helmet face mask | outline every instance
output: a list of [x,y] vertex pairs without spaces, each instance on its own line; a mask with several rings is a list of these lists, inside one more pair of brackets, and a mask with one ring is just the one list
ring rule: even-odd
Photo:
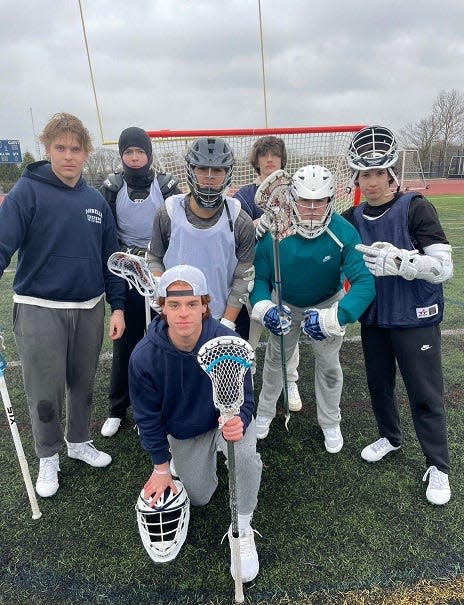
[[[232,150],[228,143],[222,139],[216,138],[201,137],[194,142],[189,149],[185,158],[187,163],[187,179],[192,195],[199,206],[203,208],[214,209],[220,207],[226,197],[232,178],[234,158]],[[210,177],[215,175],[211,169],[224,169],[224,177],[221,183],[216,187],[211,183],[211,177],[208,185],[200,184],[195,169],[199,167],[209,169]]]
[[393,134],[388,128],[380,126],[369,126],[356,133],[350,144],[347,157],[349,166],[354,172],[352,181],[356,181],[359,172],[380,169],[386,169],[398,185],[398,181],[395,173],[392,168],[398,162],[398,149],[396,140]]
[[150,501],[144,498],[144,491],[140,493],[135,507],[139,532],[144,546],[151,559],[157,563],[169,562],[177,556],[187,536],[190,513],[190,502],[183,484],[177,480],[173,480],[179,492],[175,495],[168,487],[163,495],[152,508]]
[[[293,176],[291,190],[292,196],[292,209],[293,221],[296,232],[303,237],[311,239],[319,236],[327,229],[334,211],[335,197],[335,185],[334,178],[329,170],[321,166],[310,165],[299,169]],[[327,200],[326,206],[322,216],[309,219],[302,216],[301,211],[302,204],[297,201],[301,199],[304,200],[314,200],[313,208],[317,208],[316,200]]]

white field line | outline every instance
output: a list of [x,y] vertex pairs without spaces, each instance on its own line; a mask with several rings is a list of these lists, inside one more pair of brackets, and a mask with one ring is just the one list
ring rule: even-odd
[[[445,330],[442,330],[441,334],[445,337],[448,336],[455,336],[464,335],[464,329],[449,329]],[[361,342],[361,336],[345,337],[343,342]],[[112,358],[112,352],[105,352],[100,355],[100,360],[104,361],[108,360]],[[7,367],[17,367],[21,366],[20,360],[14,360],[7,363]],[[266,346],[266,341],[259,341],[257,348],[260,349]],[[299,340],[300,344],[308,344],[308,340]]]

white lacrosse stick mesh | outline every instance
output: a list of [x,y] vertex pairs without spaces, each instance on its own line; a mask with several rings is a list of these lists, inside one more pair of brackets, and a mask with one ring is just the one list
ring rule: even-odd
[[238,413],[244,400],[244,376],[251,366],[254,359],[254,352],[250,344],[239,337],[231,336],[220,336],[210,340],[201,347],[197,355],[198,362],[211,379],[213,390],[213,402],[220,412],[222,419],[224,423]]
[[123,252],[115,252],[108,259],[107,265],[110,272],[126,280],[130,285],[135,287],[142,296],[152,299],[157,298],[159,294],[158,288],[153,276],[148,267],[146,260],[142,257]]
[[295,228],[293,222],[291,188],[292,179],[290,175],[283,170],[279,169],[267,177],[258,188],[255,197],[255,202],[257,206],[265,212],[270,226],[270,232],[275,239],[280,240],[295,233]]

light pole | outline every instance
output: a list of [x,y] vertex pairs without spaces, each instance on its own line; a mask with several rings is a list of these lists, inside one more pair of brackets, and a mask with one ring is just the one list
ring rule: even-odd
[[265,74],[264,59],[263,38],[262,21],[261,4],[261,0],[258,0],[259,23],[260,35],[261,62],[262,72],[263,91],[264,105],[265,127],[268,128],[268,117],[267,106],[266,83]]

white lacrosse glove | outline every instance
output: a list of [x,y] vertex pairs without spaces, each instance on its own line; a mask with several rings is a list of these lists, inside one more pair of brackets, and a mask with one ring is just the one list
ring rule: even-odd
[[271,300],[262,300],[255,304],[252,310],[251,318],[259,322],[271,332],[276,335],[279,336],[287,334],[290,330],[292,319],[290,310],[287,306],[283,305],[280,311],[278,306],[274,304]]
[[416,250],[411,250],[399,249],[387,242],[376,242],[369,246],[361,244],[356,245],[356,249],[363,253],[363,258],[368,269],[375,276],[399,276],[409,281],[418,278],[433,282],[435,276],[440,274],[441,264],[434,262],[433,258],[426,255],[422,255]]
[[371,245],[357,244],[356,249],[363,254],[363,259],[367,268],[373,275],[378,277],[385,276],[395,276],[399,275],[399,271],[404,257],[408,258],[410,253],[405,250],[401,250],[390,243],[386,242],[375,242]]
[[270,228],[270,224],[268,220],[267,215],[266,213],[263,213],[260,218],[259,218],[255,228],[255,236],[257,240],[261,239],[269,230]]
[[220,321],[221,324],[234,331],[235,331],[235,323],[230,320],[223,317],[222,317]]
[[340,326],[337,315],[338,307],[338,302],[328,308],[320,309],[314,308],[305,310],[304,312],[305,320],[302,326],[303,332],[315,340],[323,340],[329,337],[338,336],[343,336],[345,333],[345,326]]

